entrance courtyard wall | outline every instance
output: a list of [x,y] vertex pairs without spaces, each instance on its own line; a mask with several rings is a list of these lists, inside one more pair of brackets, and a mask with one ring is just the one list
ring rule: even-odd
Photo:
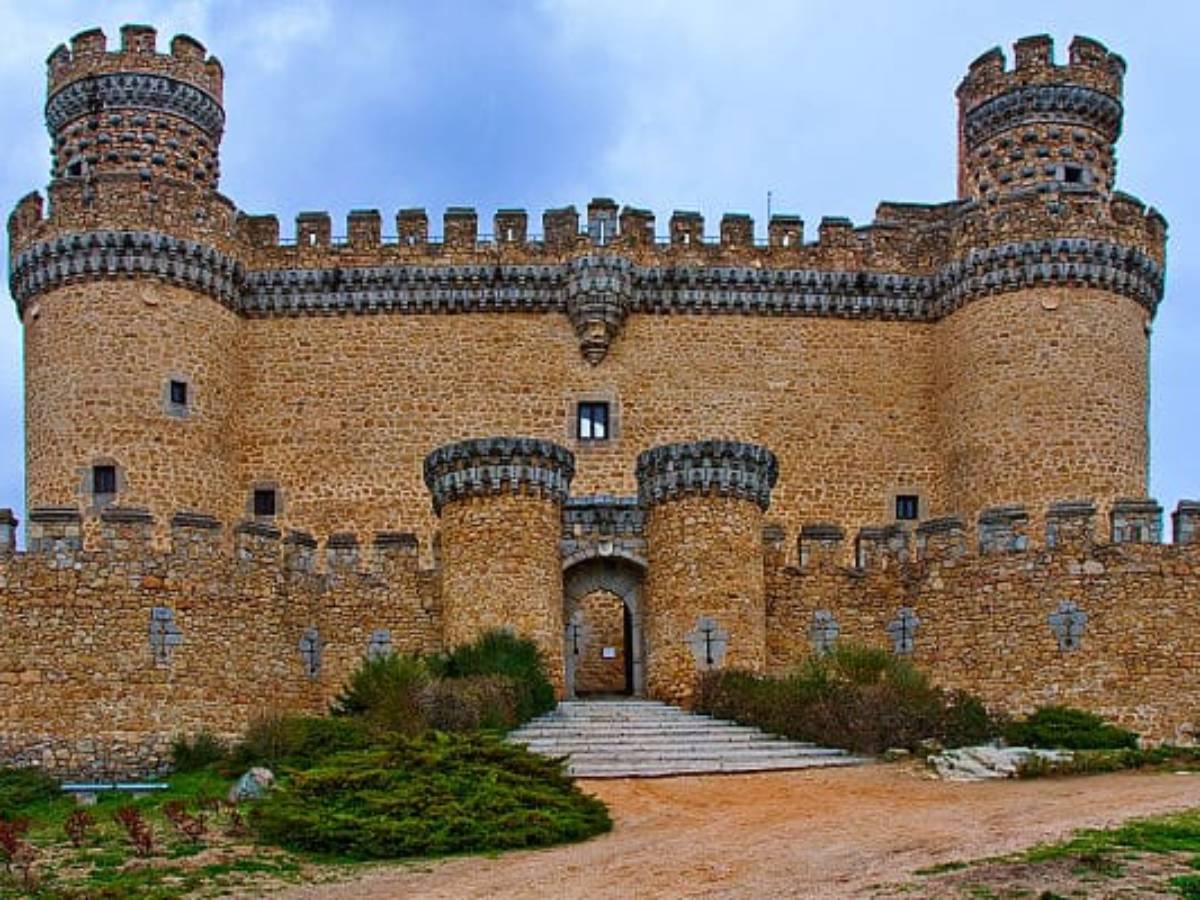
[[[356,666],[374,652],[436,652],[449,642],[440,571],[421,566],[415,536],[387,533],[360,549],[345,534],[320,541],[246,522],[227,535],[214,520],[188,512],[170,522],[170,548],[155,547],[152,522],[135,510],[111,511],[92,525],[90,547],[79,548],[83,524],[74,513],[38,514],[29,551],[12,552],[11,519],[0,515],[0,759],[76,776],[143,775],[162,770],[172,738],[205,730],[233,737],[261,713],[325,710]],[[907,631],[912,661],[937,683],[978,693],[994,708],[1019,713],[1049,702],[1089,708],[1154,740],[1195,742],[1200,695],[1200,504],[1184,503],[1175,514],[1176,544],[1098,541],[1091,514],[1077,503],[1055,509],[1055,547],[1018,525],[997,543],[992,530],[982,553],[975,532],[945,519],[912,533],[876,529],[860,532],[857,566],[840,528],[810,525],[799,538],[763,521],[760,508],[743,499],[698,494],[664,502],[672,529],[692,517],[699,537],[665,559],[666,585],[689,591],[722,556],[722,542],[739,546],[737,598],[754,579],[743,560],[758,555],[762,607],[722,594],[670,595],[668,643],[652,637],[656,619],[652,561],[641,606],[649,670],[660,650],[673,680],[650,680],[662,696],[685,699],[705,665],[693,654],[695,620],[709,614],[730,641],[720,664],[782,674],[816,651],[820,635],[891,649]],[[534,508],[555,506],[543,498],[512,497]],[[666,528],[650,535],[662,547]],[[534,616],[530,629],[551,627]],[[179,638],[155,644],[156,633]],[[1154,541],[1152,526],[1138,540]]]

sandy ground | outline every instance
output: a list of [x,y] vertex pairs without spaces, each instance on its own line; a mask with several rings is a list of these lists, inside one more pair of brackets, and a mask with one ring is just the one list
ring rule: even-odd
[[888,883],[912,881],[914,870],[949,861],[978,859],[1065,837],[1076,828],[1109,826],[1132,817],[1200,806],[1200,774],[1120,774],[1063,779],[959,784],[930,780],[919,767],[874,765],[857,768],[730,776],[579,782],[608,803],[615,825],[612,833],[582,844],[545,850],[374,869],[351,881],[294,888],[281,895],[288,898],[351,897],[360,900],[397,897],[448,898],[531,897],[596,898],[707,897],[829,897],[870,895]]

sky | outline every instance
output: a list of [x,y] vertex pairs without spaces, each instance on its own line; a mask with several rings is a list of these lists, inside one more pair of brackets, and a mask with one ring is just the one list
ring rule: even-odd
[[[750,212],[763,235],[769,191],[772,211],[802,215],[812,236],[822,215],[843,215],[867,224],[879,201],[941,202],[955,197],[956,112],[954,90],[972,60],[988,48],[1041,32],[1054,36],[1060,63],[1073,34],[1095,37],[1127,59],[1124,133],[1118,145],[1118,187],[1159,208],[1170,222],[1166,296],[1154,323],[1151,369],[1151,492],[1169,511],[1179,498],[1200,498],[1195,360],[1200,341],[1200,182],[1194,162],[1200,139],[1195,93],[1200,86],[1200,3],[1144,0],[922,2],[766,0],[481,0],[477,2],[377,0],[189,0],[90,2],[0,0],[0,203],[6,215],[20,197],[48,181],[49,145],[43,123],[45,59],[52,48],[84,28],[101,26],[115,45],[123,22],[153,24],[163,50],[175,32],[190,33],[221,58],[225,71],[226,134],[221,147],[222,191],[249,213],[276,213],[287,237],[300,210],[329,210],[340,234],[349,209],[380,208],[387,223],[400,207],[425,206],[437,231],[445,206],[476,206],[483,231],[496,208],[525,207],[539,230],[541,210],[605,197],[655,211],[661,233],[673,209],[699,209],[712,233],[724,212]],[[24,510],[21,327],[12,304],[0,312],[0,507]]]

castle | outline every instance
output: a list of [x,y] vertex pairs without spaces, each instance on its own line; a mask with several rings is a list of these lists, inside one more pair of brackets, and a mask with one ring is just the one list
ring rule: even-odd
[[1061,66],[1047,36],[1019,40],[1011,67],[997,48],[976,59],[959,86],[958,199],[938,205],[882,203],[868,226],[825,217],[810,241],[796,216],[771,216],[763,244],[747,215],[723,215],[714,239],[696,212],[674,212],[662,242],[650,212],[604,200],[545,212],[536,237],[524,210],[499,210],[485,236],[473,208],[446,209],[437,241],[423,209],[400,210],[388,239],[378,210],[353,211],[339,240],[327,213],[300,213],[294,240],[282,240],[276,216],[245,214],[218,191],[223,67],[193,38],[178,35],[161,54],[151,27],[124,26],[118,50],[94,29],[49,55],[46,121],[53,147],[48,209],[34,192],[9,217],[10,286],[25,333],[28,551],[15,553],[16,516],[0,513],[0,757],[72,772],[156,770],[172,735],[204,728],[232,734],[263,708],[321,709],[363,657],[392,650],[433,651],[501,626],[536,639],[563,695],[623,691],[687,703],[698,672],[723,665],[778,672],[843,638],[881,645],[1008,710],[1060,701],[1090,707],[1159,739],[1189,740],[1200,700],[1200,503],[1182,502],[1173,517],[1174,545],[1161,545],[1162,509],[1147,497],[1148,333],[1163,290],[1165,219],[1115,186],[1125,61],[1094,40],[1075,37]]

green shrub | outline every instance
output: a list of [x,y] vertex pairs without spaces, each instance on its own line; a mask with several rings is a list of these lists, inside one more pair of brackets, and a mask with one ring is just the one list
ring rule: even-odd
[[511,678],[517,689],[516,715],[518,724],[555,708],[556,704],[553,686],[548,677],[545,664],[535,644],[530,640],[516,637],[507,632],[496,630],[487,633],[471,644],[459,647],[447,654],[432,660],[430,664],[436,674],[452,679],[473,676],[505,676]]
[[930,738],[952,747],[984,741],[997,734],[997,725],[979,699],[963,692],[948,693],[934,686],[911,663],[882,650],[843,644],[826,655],[811,657],[792,674],[783,678],[770,678],[737,671],[712,672],[702,678],[696,700],[697,709],[718,717],[731,719],[789,737],[874,754],[895,746],[915,750],[920,742]]
[[61,795],[57,781],[38,768],[0,767],[0,820],[12,820],[18,817],[18,813],[28,806],[54,799]]
[[1097,715],[1071,707],[1049,706],[1040,708],[1025,718],[1011,723],[1004,729],[1004,738],[1008,745],[1050,749],[1133,749],[1137,747],[1138,734],[1107,723]]
[[364,660],[333,704],[334,714],[359,716],[384,733],[415,734],[425,729],[426,724],[420,700],[421,693],[429,682],[430,676],[424,661],[418,657],[394,652],[374,659]]
[[308,767],[333,754],[372,747],[378,738],[368,722],[355,717],[325,717],[290,715],[272,711],[251,722],[241,742],[232,753],[233,762],[242,767],[262,765],[272,768],[282,767],[301,768]]
[[518,724],[517,711],[521,696],[521,686],[510,677],[495,675],[481,675],[450,679],[440,679],[428,683],[422,693],[420,700],[425,719],[429,727],[443,731],[464,732],[483,729],[508,731]]
[[198,771],[218,762],[226,760],[229,755],[229,748],[224,742],[208,731],[200,731],[190,738],[182,734],[173,740],[171,749],[174,771],[181,773]]
[[505,850],[581,840],[610,829],[611,823],[602,802],[579,791],[562,772],[561,765],[485,735],[454,735],[432,732],[417,738],[399,739],[390,749],[353,752],[329,758],[316,768],[295,774],[254,808],[250,821],[261,838],[289,848],[353,859],[385,859]]

